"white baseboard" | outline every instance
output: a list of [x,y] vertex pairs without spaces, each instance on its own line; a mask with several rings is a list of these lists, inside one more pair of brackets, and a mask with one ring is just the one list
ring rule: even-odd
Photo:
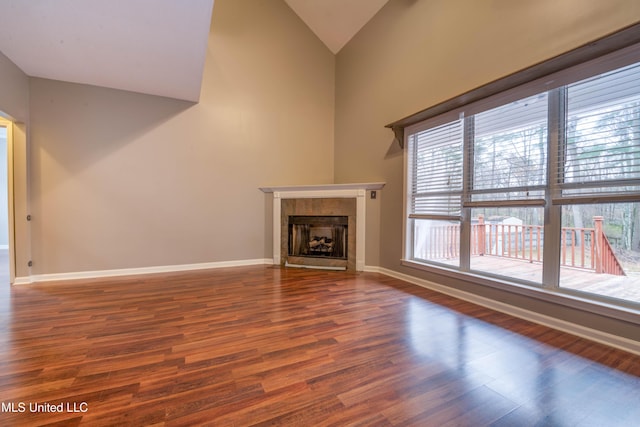
[[273,259],[252,259],[248,260],[229,261],[176,265],[136,268],[105,270],[64,273],[34,275],[26,277],[16,277],[13,284],[20,285],[35,283],[69,280],[105,278],[114,277],[140,275],[186,271],[193,271],[207,269],[258,265],[273,264]]
[[376,272],[463,300],[510,315],[593,341],[638,355],[640,355],[640,342],[593,329],[580,325],[558,319],[527,310],[511,305],[445,286],[429,281],[380,267],[368,266],[364,271]]

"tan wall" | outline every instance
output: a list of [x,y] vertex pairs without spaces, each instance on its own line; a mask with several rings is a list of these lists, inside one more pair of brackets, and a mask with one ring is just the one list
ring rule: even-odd
[[30,269],[27,265],[31,259],[31,239],[30,226],[31,222],[27,221],[27,217],[30,213],[29,191],[28,162],[29,155],[28,151],[27,134],[27,127],[25,123],[14,123],[13,128],[13,185],[14,207],[14,233],[15,277],[24,277],[30,275]]
[[271,233],[265,229],[265,197],[258,186],[329,183],[333,181],[334,57],[283,2],[240,0],[216,0],[199,105],[109,89],[38,79],[31,80],[31,150],[32,222],[34,274],[45,274],[267,258],[272,256],[265,238]]
[[29,83],[28,78],[25,73],[21,70],[0,51],[0,115],[1,115],[14,121],[27,122],[28,118],[28,103]]
[[[379,222],[367,221],[368,254],[371,240],[369,236],[379,232],[379,265],[400,272],[441,281],[441,277],[429,276],[401,266],[403,210],[403,153],[393,141],[393,133],[383,126],[389,123],[603,36],[640,20],[640,3],[636,0],[586,1],[582,0],[551,0],[529,1],[497,0],[391,0],[336,57],[336,111],[335,182],[387,181],[380,202]],[[558,309],[553,307],[534,306],[530,300],[493,292],[464,284],[455,284],[470,291],[507,301],[556,316]],[[563,315],[569,320],[578,318],[565,309]],[[604,328],[604,321],[589,319],[595,324]]]

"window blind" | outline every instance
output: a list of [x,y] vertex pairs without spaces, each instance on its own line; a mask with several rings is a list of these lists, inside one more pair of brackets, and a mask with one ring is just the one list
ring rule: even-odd
[[561,204],[581,202],[586,198],[596,201],[601,200],[640,200],[640,84],[640,63],[606,73],[567,86],[567,113],[564,149],[559,153],[560,157],[559,186],[561,190],[559,199],[555,201]]
[[410,158],[412,162],[410,216],[414,218],[419,217],[459,217],[461,213],[461,199],[463,187],[463,120],[457,120],[452,122],[411,135],[409,139]]
[[536,200],[543,203],[547,172],[547,127],[548,95],[544,92],[474,115],[472,123],[473,145],[469,145],[473,162],[473,169],[469,177],[471,181],[468,185],[471,201],[468,205],[482,205],[488,201],[494,206],[506,202],[529,201]]

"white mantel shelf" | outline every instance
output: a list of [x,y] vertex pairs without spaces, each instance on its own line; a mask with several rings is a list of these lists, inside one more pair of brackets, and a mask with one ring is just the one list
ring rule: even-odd
[[346,190],[380,190],[385,186],[386,182],[375,182],[373,183],[356,183],[334,184],[307,185],[289,186],[281,186],[259,187],[260,190],[266,193],[284,192],[319,191]]

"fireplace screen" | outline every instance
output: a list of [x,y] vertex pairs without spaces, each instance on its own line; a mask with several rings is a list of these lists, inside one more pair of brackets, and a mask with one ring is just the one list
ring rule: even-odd
[[342,259],[347,259],[347,242],[348,220],[348,216],[289,216],[288,243],[288,253],[292,256],[315,257],[324,257]]

